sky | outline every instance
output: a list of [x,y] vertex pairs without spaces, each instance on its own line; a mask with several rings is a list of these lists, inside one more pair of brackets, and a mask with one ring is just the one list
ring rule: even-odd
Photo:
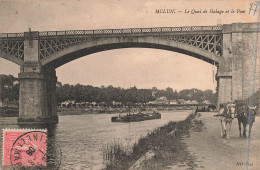
[[[23,32],[27,32],[30,26],[32,31],[88,30],[95,29],[131,28],[160,27],[195,26],[225,24],[229,24],[237,22],[257,22],[257,17],[249,13],[249,4],[256,2],[252,0],[155,0],[65,0],[32,0],[34,1],[22,0],[16,1],[12,0],[6,1],[0,0],[0,33]],[[93,85],[93,86],[110,85],[127,88],[135,85],[138,88],[149,88],[156,87],[162,89],[169,87],[178,90],[190,88],[196,88],[204,90],[209,89],[216,90],[216,81],[212,78],[216,72],[216,67],[201,60],[175,52],[155,49],[135,48],[128,49],[119,49],[101,52],[86,56],[68,63],[56,69],[58,80],[63,83]],[[0,58],[0,74],[10,74],[17,76],[20,70],[19,66],[8,61]],[[161,13],[159,14],[154,12],[159,9],[173,9],[177,11],[183,11],[173,14]],[[225,14],[209,13],[209,9],[226,11],[234,9],[234,13],[229,12]],[[185,11],[202,11],[197,14],[184,13]],[[206,9],[208,13],[202,13]],[[238,13],[238,11],[244,11],[244,13]]]

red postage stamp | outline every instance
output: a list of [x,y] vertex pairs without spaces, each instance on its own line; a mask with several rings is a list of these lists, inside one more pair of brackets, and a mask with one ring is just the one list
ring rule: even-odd
[[5,166],[46,166],[47,136],[47,130],[39,129],[3,129],[3,160],[2,164]]

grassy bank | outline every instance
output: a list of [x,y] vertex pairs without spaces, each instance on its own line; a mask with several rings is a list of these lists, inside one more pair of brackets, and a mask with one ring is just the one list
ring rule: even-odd
[[133,165],[141,158],[148,153],[153,153],[153,157],[148,160],[144,160],[141,164],[141,169],[162,169],[168,165],[172,165],[178,162],[183,162],[192,168],[196,166],[193,161],[194,160],[189,153],[186,146],[182,141],[182,137],[189,134],[189,130],[192,126],[196,129],[204,125],[203,123],[196,120],[194,120],[196,113],[188,116],[186,120],[177,122],[170,122],[166,125],[158,128],[153,131],[146,136],[139,139],[139,141],[133,146],[132,150],[133,151],[129,153],[126,148],[119,144],[115,144],[105,148],[103,152],[104,156],[104,160],[106,164],[106,169],[129,169]]

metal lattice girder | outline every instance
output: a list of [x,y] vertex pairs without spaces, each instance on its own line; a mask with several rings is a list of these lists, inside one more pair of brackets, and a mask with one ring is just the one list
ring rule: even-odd
[[11,41],[5,40],[0,40],[0,51],[4,53],[15,57],[21,60],[25,59],[24,58],[24,41],[22,40],[9,40]]
[[222,55],[222,36],[220,35],[178,35],[174,36],[167,36],[163,38],[172,41],[174,41],[186,44],[202,49],[220,56]]
[[0,33],[0,52],[19,59],[23,61],[24,59],[24,40],[38,40],[39,44],[39,56],[40,60],[49,57],[58,52],[67,48],[78,45],[84,43],[93,41],[93,39],[99,39],[113,37],[143,37],[147,36],[161,39],[161,38],[186,44],[205,50],[219,56],[223,55],[222,54],[222,25],[215,26],[199,26],[177,27],[165,27],[143,28],[110,29],[92,30],[79,30],[57,31],[34,32],[16,33]]
[[92,38],[69,38],[65,39],[44,39],[39,41],[39,50],[40,60],[44,59],[43,58],[51,56],[51,55],[69,47],[81,44],[83,43],[92,41]]
[[[190,45],[204,50],[215,54],[216,55],[221,56],[222,54],[222,35],[216,34],[218,35],[214,35],[210,34],[211,35],[172,35],[168,36],[154,35],[154,37],[166,39],[170,41],[174,41]],[[70,47],[87,42],[91,42],[94,39],[90,37],[86,37],[82,36],[84,37],[72,37],[68,38],[64,37],[58,38],[50,38],[42,39],[39,41],[40,47],[39,45],[39,50],[40,60],[41,60],[69,47]],[[137,28],[136,30],[132,30],[133,32],[138,31]],[[166,27],[164,31],[167,31]],[[95,39],[98,38],[97,36]],[[99,33],[98,31],[97,34]],[[103,37],[98,37],[101,38]]]

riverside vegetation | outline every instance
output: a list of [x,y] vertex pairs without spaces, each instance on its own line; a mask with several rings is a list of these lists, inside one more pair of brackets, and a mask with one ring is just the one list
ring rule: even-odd
[[[83,102],[87,102],[104,103],[109,106],[113,102],[119,102],[125,105],[132,105],[136,103],[146,103],[160,97],[165,96],[169,100],[175,100],[179,99],[190,100],[196,100],[199,104],[206,100],[208,100],[211,104],[216,103],[216,94],[211,90],[207,90],[203,91],[198,89],[185,89],[178,92],[169,87],[165,89],[158,89],[154,87],[150,89],[141,89],[134,86],[126,89],[118,87],[108,86],[95,87],[90,85],[86,85],[76,84],[77,85],[62,84],[61,82],[57,82],[56,87],[56,91],[57,105],[65,101],[72,100],[78,103]],[[3,103],[13,102],[19,100],[19,83],[18,78],[11,75],[4,75],[0,74],[0,98]]]
[[[195,120],[197,113],[196,110],[194,114],[190,114],[184,121],[175,122],[171,121],[166,125],[158,128],[151,132],[146,136],[139,139],[137,143],[135,143],[131,149],[131,152],[128,151],[130,150],[119,143],[115,143],[111,145],[108,145],[103,148],[103,158],[106,165],[106,169],[109,170],[116,169],[120,170],[127,169],[132,169],[134,164],[139,164],[139,169],[161,169],[166,166],[179,162],[183,162],[191,167],[196,167],[196,164],[192,161],[194,160],[187,150],[186,145],[182,141],[182,137],[189,134],[189,130],[192,126],[196,130],[200,130],[203,126],[203,122]],[[150,159],[142,159],[148,157]]]

